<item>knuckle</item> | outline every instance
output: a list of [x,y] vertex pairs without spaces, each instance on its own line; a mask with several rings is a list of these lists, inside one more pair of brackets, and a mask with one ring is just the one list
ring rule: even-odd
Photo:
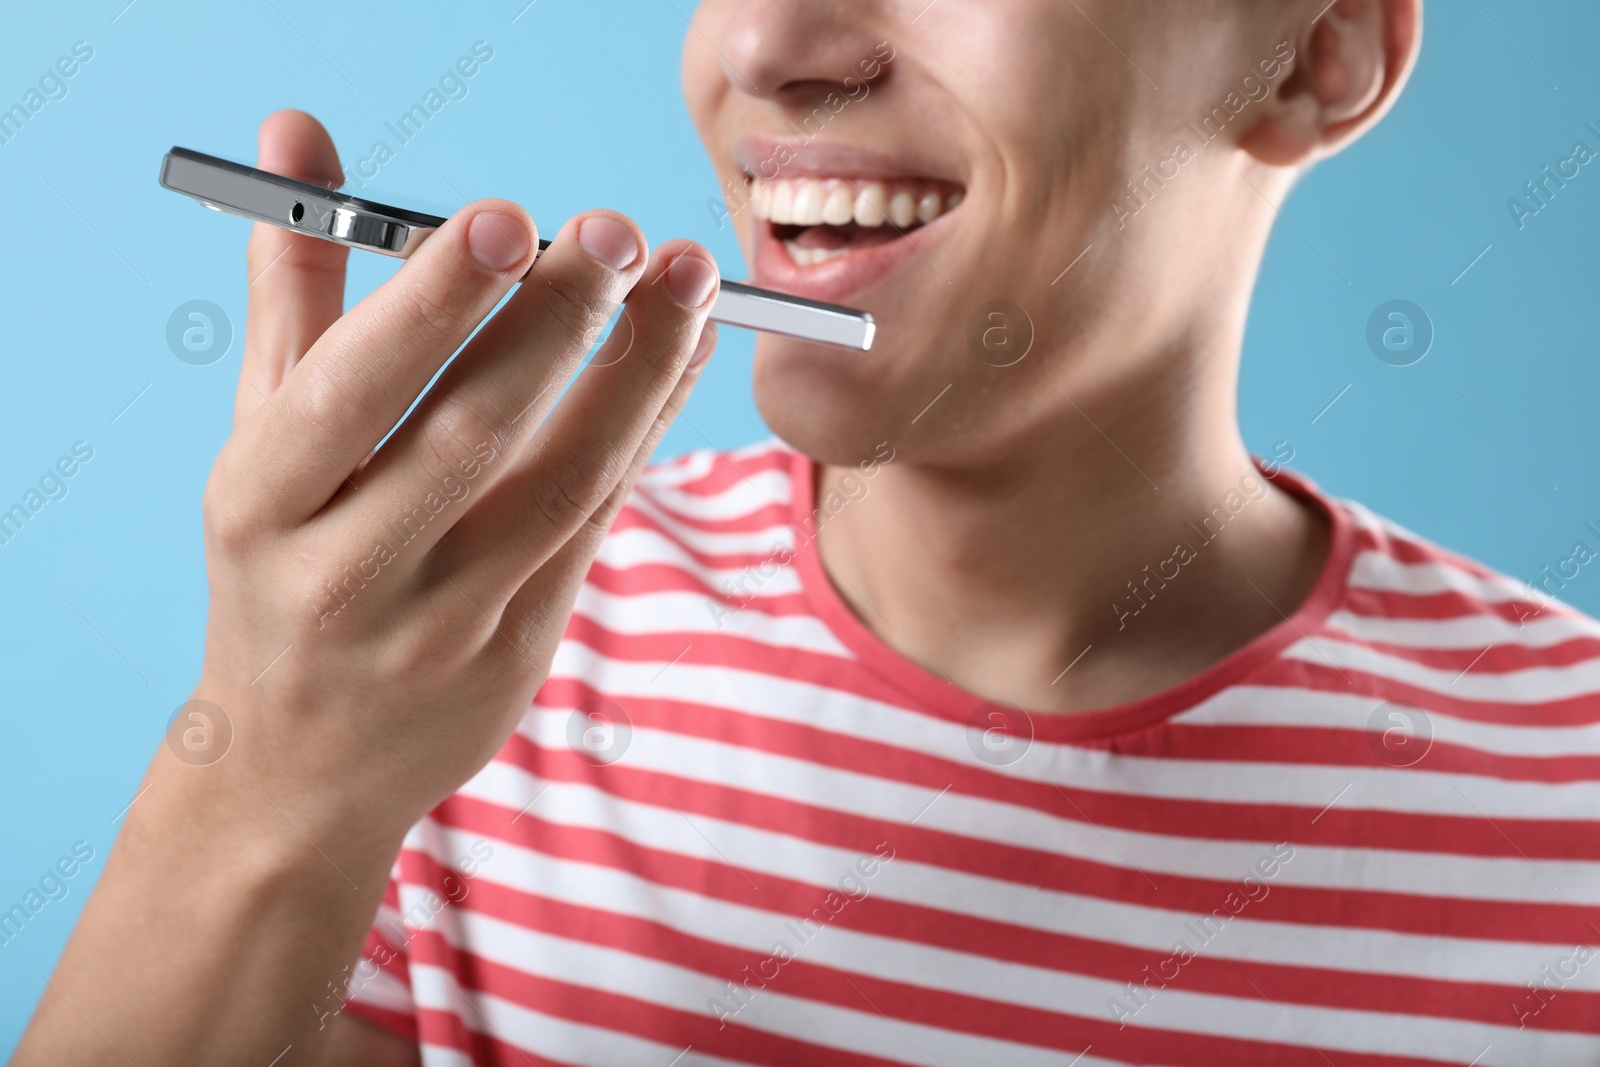
[[333,357],[304,363],[303,380],[294,391],[292,403],[283,415],[319,449],[328,450],[344,435],[343,428],[355,422],[364,437],[383,432],[376,413],[367,397],[370,392],[351,382],[355,370]]
[[562,632],[569,617],[544,603],[527,606],[517,605],[504,613],[498,640],[490,647],[506,666],[519,671],[531,666],[542,674],[548,673],[550,656],[549,648]]
[[563,529],[591,521],[594,514],[602,505],[611,483],[606,470],[583,464],[566,455],[555,455],[546,458],[544,476],[535,480],[533,488],[533,502],[539,513],[552,526]]
[[533,503],[539,515],[553,528],[564,529],[580,522],[587,517],[587,512],[580,502],[564,484],[547,478],[537,483],[533,492]]
[[205,487],[201,505],[203,526],[207,543],[215,550],[229,557],[244,555],[256,544],[266,525],[266,518],[246,495],[228,483],[227,479],[214,474]]
[[504,445],[499,422],[479,409],[476,405],[460,397],[446,394],[442,396],[424,421],[420,433],[423,455],[433,474],[442,477],[456,472],[462,464],[478,454],[480,445],[487,443],[497,451]]
[[[425,628],[403,630],[392,638],[384,653],[386,676],[396,680],[404,687],[412,683],[424,687],[442,675],[456,675],[464,664],[465,650],[477,642],[440,641],[436,633]],[[485,624],[483,618],[463,602],[454,607],[441,598],[437,603],[443,617],[453,619],[452,633],[472,633]]]
[[307,432],[314,432],[334,422],[346,411],[345,398],[347,391],[339,381],[320,365],[314,364],[308,366],[303,385],[294,395],[291,415]]
[[342,576],[335,572],[323,573],[304,571],[284,580],[282,590],[291,609],[291,618],[302,633],[313,633],[334,626],[350,617],[344,613],[348,606],[356,602],[352,597],[352,584],[340,585]]
[[405,309],[406,325],[422,344],[431,348],[447,348],[452,352],[469,331],[472,324],[464,307],[434,294],[425,283],[412,287],[402,305]]
[[675,380],[689,359],[694,341],[687,330],[674,330],[659,338],[653,343],[638,346],[639,357],[654,376],[664,379]]

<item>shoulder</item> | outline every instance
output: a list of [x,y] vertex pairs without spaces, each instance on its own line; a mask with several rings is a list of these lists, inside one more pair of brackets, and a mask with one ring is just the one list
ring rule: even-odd
[[[650,626],[666,625],[661,609],[671,605],[676,621],[672,628],[697,629],[695,620],[719,615],[717,604],[748,583],[749,576],[778,558],[787,563],[795,544],[793,514],[797,476],[805,472],[810,461],[779,441],[768,441],[730,451],[698,450],[645,469],[613,524],[590,570],[579,612],[634,630],[645,624],[639,613],[651,614]],[[795,593],[795,581],[790,576],[764,583],[764,593]]]
[[1600,721],[1600,622],[1564,602],[1559,595],[1579,575],[1575,559],[1545,569],[1529,583],[1509,576],[1414,533],[1355,502],[1332,501],[1349,519],[1351,545],[1345,589],[1323,627],[1325,637],[1338,645],[1347,665],[1386,677],[1408,695],[1441,698],[1468,716],[1483,716],[1504,722],[1549,725]]
[[1344,609],[1368,617],[1443,622],[1477,619],[1489,620],[1478,627],[1510,643],[1543,648],[1564,637],[1600,638],[1600,622],[1564,602],[1559,596],[1579,574],[1577,567],[1598,555],[1592,548],[1554,567],[1547,567],[1530,582],[1511,577],[1417,534],[1351,500],[1334,502],[1350,519],[1353,544]]
[[727,682],[733,670],[782,676],[793,667],[795,656],[820,657],[832,665],[851,656],[818,615],[806,591],[795,554],[805,536],[797,533],[795,510],[809,493],[810,459],[774,440],[729,451],[698,450],[644,470],[601,546],[578,593],[565,636],[553,663],[547,695],[559,695],[567,683],[589,692],[660,698],[676,684]]
[[700,449],[645,469],[615,522],[600,557],[615,564],[638,559],[635,553],[650,547],[680,560],[740,558],[768,553],[788,540],[796,469],[807,460],[781,442],[771,440],[728,451]]
[[777,518],[787,522],[797,464],[807,462],[796,451],[774,438],[729,451],[708,448],[692,451],[669,461],[650,465],[639,476],[628,506],[679,515],[692,521],[733,522]]

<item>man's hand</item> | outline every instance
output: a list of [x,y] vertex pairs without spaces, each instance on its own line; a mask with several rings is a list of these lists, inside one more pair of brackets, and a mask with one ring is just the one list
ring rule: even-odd
[[[224,758],[199,767],[163,748],[15,1062],[271,1062],[315,1062],[328,986],[355,957],[405,830],[485,764],[507,739],[542,681],[600,539],[715,343],[705,315],[719,284],[711,256],[690,242],[672,242],[649,255],[637,226],[601,210],[569,220],[535,264],[536,227],[521,207],[493,199],[463,207],[373,294],[343,313],[345,248],[261,224],[250,239],[250,309],[233,434],[216,462],[203,500],[211,601],[203,672],[194,696],[223,709],[234,739]],[[306,114],[280,111],[261,127],[261,167],[306,180],[337,184],[339,162],[325,131]],[[625,297],[625,318],[564,395],[562,389]],[[464,342],[466,346],[407,417],[417,397]]]
[[[235,763],[268,795],[300,798],[310,819],[355,819],[402,831],[479,769],[505,741],[543,678],[579,587],[611,519],[688,389],[682,380],[698,343],[709,351],[705,313],[718,285],[711,256],[688,242],[673,242],[651,256],[632,222],[608,211],[569,220],[534,265],[535,224],[516,204],[490,200],[468,205],[440,228],[384,286],[340,317],[345,249],[258,224],[250,248],[251,298],[236,430],[217,460],[205,498],[207,557],[213,597],[199,697],[229,714],[241,742]],[[272,164],[303,162],[314,177],[338,174],[332,147],[303,117],[284,115],[270,121],[300,134]],[[562,388],[629,290],[626,317],[558,405]],[[454,351],[472,339],[394,436],[374,451]],[[528,274],[499,313],[484,318]]]

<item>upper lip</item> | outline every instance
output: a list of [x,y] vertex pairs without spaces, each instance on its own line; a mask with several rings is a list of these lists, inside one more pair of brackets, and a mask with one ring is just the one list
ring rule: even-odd
[[766,180],[807,177],[822,178],[828,177],[890,180],[895,179],[930,179],[964,186],[964,177],[950,163],[926,157],[911,148],[887,152],[836,142],[821,143],[752,135],[739,139],[735,146],[735,159],[745,173]]

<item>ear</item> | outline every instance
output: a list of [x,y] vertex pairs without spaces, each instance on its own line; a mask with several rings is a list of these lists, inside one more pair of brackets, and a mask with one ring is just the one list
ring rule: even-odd
[[1398,97],[1415,62],[1421,39],[1421,0],[1334,0],[1320,15],[1298,29],[1289,71],[1260,113],[1256,125],[1242,136],[1239,146],[1267,165],[1286,167],[1310,163],[1337,152],[1379,121]]

